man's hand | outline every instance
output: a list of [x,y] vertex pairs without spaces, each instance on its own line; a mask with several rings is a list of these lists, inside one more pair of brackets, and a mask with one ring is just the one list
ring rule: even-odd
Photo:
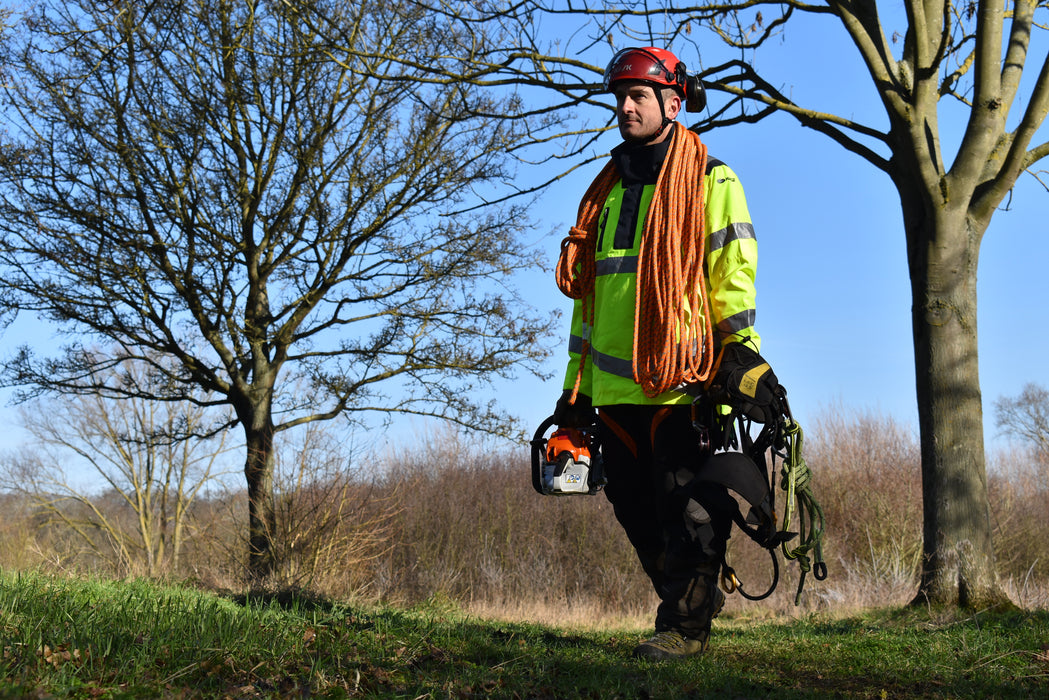
[[719,365],[710,387],[711,394],[715,401],[729,405],[741,413],[758,422],[767,422],[775,418],[781,409],[777,400],[778,379],[767,362],[755,351],[743,343],[734,342],[726,345],[723,349]]
[[574,404],[570,402],[572,390],[565,390],[557,401],[554,412],[554,421],[559,427],[572,428],[586,428],[595,422],[596,416],[591,402],[591,398],[579,393]]

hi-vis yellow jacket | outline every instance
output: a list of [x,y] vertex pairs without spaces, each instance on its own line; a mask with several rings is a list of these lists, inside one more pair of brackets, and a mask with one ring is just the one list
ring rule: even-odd
[[[688,404],[693,397],[681,391],[671,390],[650,399],[633,379],[632,361],[638,254],[645,215],[654,193],[655,184],[645,184],[636,205],[636,225],[625,236],[620,217],[630,217],[627,226],[635,220],[635,214],[623,212],[625,189],[621,180],[607,198],[599,220],[593,328],[583,328],[581,300],[575,300],[569,345],[569,360],[563,388],[570,389],[575,385],[584,335],[589,331],[590,355],[585,365],[579,392],[590,397],[594,406],[621,404]],[[705,243],[708,295],[715,337],[715,353],[719,344],[746,341],[756,350],[760,350],[760,339],[754,328],[756,294],[754,284],[757,262],[757,245],[742,186],[734,172],[721,161],[708,157],[705,179]]]

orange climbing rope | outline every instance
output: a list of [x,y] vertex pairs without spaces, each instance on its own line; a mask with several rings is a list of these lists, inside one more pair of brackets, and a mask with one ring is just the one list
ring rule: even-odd
[[[704,175],[708,151],[696,133],[675,124],[674,139],[659,176],[642,232],[638,264],[634,331],[633,378],[651,398],[684,383],[702,382],[709,376],[713,362],[713,339],[704,271]],[[557,269],[557,283],[564,295],[582,300],[583,348],[571,401],[576,401],[589,348],[589,331],[594,320],[594,282],[598,216],[618,176],[610,161],[587,190],[580,205],[576,224],[562,243]]]

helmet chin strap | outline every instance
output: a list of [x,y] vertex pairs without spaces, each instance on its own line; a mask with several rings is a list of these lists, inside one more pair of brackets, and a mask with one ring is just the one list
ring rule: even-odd
[[651,135],[637,140],[640,145],[648,145],[660,137],[665,131],[667,126],[674,121],[666,117],[665,106],[665,100],[660,89],[654,88],[658,97],[661,116],[661,123],[659,128]]

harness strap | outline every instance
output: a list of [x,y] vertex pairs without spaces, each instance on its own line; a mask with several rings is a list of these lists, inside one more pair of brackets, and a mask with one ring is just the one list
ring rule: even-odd
[[[737,506],[731,518],[742,531],[769,551],[773,561],[773,579],[768,591],[757,596],[747,594],[722,554],[722,586],[728,593],[738,589],[747,599],[759,600],[770,595],[778,583],[779,569],[774,549],[780,547],[786,559],[797,561],[801,572],[794,604],[799,604],[807,572],[813,571],[817,580],[824,580],[828,575],[822,552],[824,525],[823,511],[813,494],[811,485],[812,475],[802,455],[803,431],[791,415],[784,388],[778,387],[774,409],[755,439],[750,436],[751,421],[735,412],[720,419],[720,446],[722,450],[709,458],[696,476],[697,481],[717,483],[739,494],[751,506],[745,519]],[[783,519],[777,528],[775,504],[769,476],[774,473],[777,458],[783,459],[779,485],[785,493]],[[703,439],[707,426],[700,417],[702,400],[694,403],[694,424]],[[788,531],[797,514],[799,532]],[[801,534],[794,548],[787,544]]]

